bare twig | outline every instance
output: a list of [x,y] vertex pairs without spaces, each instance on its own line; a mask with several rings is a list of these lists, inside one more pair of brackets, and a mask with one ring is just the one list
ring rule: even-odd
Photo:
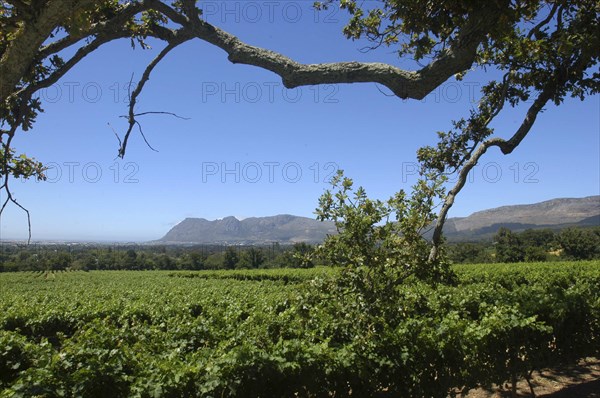
[[110,123],[107,123],[109,127],[110,127],[117,139],[119,143],[119,148],[122,144],[122,142],[120,138],[115,130]]
[[6,143],[2,142],[2,146],[4,147],[4,155],[0,166],[2,169],[2,176],[4,179],[2,185],[0,185],[0,191],[4,191],[7,196],[0,209],[0,217],[3,213],[8,203],[12,203],[25,212],[27,216],[28,228],[28,244],[30,243],[32,234],[30,212],[15,199],[9,186],[10,172],[8,163],[9,159],[9,151],[14,134],[15,133],[17,124],[8,132],[3,133],[8,136]]
[[386,93],[380,88],[378,84],[375,85],[379,92],[385,96],[388,97],[395,97],[395,95],[393,94]]
[[138,127],[139,132],[147,146],[153,151],[156,152],[160,152],[157,150],[153,147],[151,145],[147,139],[143,131],[141,124],[137,121],[135,122]]
[[8,185],[8,176],[5,176],[5,180],[2,186],[2,190],[4,190],[7,195],[7,198],[0,209],[0,215],[2,215],[8,203],[12,203],[18,207],[26,213],[28,225],[28,245],[31,241],[32,233],[31,222],[31,218],[29,210],[20,204],[12,195],[12,193]]
[[176,115],[168,112],[152,112],[136,113],[135,108],[137,100],[155,67],[161,62],[168,53],[181,44],[193,38],[191,36],[180,30],[175,40],[170,42],[146,68],[134,91],[129,96],[129,112],[128,116],[125,116],[128,120],[129,125],[119,148],[118,157],[124,158],[129,138],[134,127],[137,123],[140,132],[149,147],[154,150],[143,135],[141,127],[135,117],[147,114],[169,114],[180,117]]
[[191,118],[181,116],[177,114],[172,112],[160,111],[150,111],[146,112],[137,113],[133,116],[141,116],[157,114],[158,115],[168,115],[184,120],[191,120]]

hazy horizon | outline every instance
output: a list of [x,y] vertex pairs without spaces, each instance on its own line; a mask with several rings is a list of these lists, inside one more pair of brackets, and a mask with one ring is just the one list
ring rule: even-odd
[[[160,236],[150,239],[133,239],[124,237],[122,238],[111,238],[107,237],[102,239],[94,238],[76,237],[63,236],[65,237],[42,237],[32,240],[32,243],[60,243],[64,242],[75,243],[95,243],[99,244],[124,243],[151,243],[160,239],[172,228],[184,220],[182,219],[172,225]],[[286,213],[281,213],[262,216],[242,216],[232,215],[210,219],[201,216],[195,217],[185,217],[188,218],[205,219],[208,221],[217,221],[229,217],[234,217],[240,221],[250,218],[271,217],[281,215],[289,215],[301,217],[306,217],[308,216]],[[600,197],[600,195],[591,195],[589,196],[576,198],[572,197],[550,198],[534,204],[559,199],[582,199],[594,197]],[[25,242],[27,238],[12,238],[7,236],[5,237],[0,237],[0,241],[18,241]],[[492,208],[486,208],[477,210],[463,216],[455,216],[458,217],[466,217],[480,211],[494,209]],[[519,205],[529,205],[535,203],[517,203],[509,205],[502,205],[497,207]],[[316,217],[307,217],[314,219]]]

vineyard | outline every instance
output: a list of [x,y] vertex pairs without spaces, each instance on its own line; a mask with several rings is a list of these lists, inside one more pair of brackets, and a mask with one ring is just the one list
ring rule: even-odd
[[0,274],[0,397],[218,397],[237,396],[258,397],[379,396],[402,397],[444,397],[495,383],[512,382],[544,367],[573,363],[580,358],[600,355],[600,261],[454,266],[459,281],[454,285],[431,286],[417,281],[397,287],[398,303],[386,319],[365,315],[367,305],[350,296],[345,300],[335,299],[328,281],[339,271],[329,268],[232,271],[110,271]]

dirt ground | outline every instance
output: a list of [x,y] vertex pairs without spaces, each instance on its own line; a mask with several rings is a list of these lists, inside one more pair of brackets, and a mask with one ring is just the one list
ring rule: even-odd
[[[588,358],[581,361],[578,365],[561,369],[546,369],[541,372],[534,372],[532,379],[532,383],[536,397],[541,398],[600,398],[600,358]],[[491,390],[479,389],[470,391],[465,397],[470,398],[501,398],[510,397],[509,385],[505,388],[496,388]],[[525,379],[518,382],[518,397],[531,397],[530,389]]]

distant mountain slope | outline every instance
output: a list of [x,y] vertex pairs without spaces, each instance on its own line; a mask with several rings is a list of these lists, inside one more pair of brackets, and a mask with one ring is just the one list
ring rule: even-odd
[[[334,234],[336,230],[332,222],[321,222],[314,219],[289,215],[278,215],[269,217],[256,217],[239,220],[234,217],[211,221],[201,218],[187,218],[170,230],[159,242],[176,244],[187,243],[218,244],[267,244],[273,242],[288,244],[299,242],[317,243],[323,241],[327,234]],[[557,230],[570,226],[600,226],[600,195],[583,198],[573,198],[555,199],[534,204],[507,206],[476,212],[467,217],[448,219],[445,226],[445,235],[452,241],[490,239],[500,227],[507,227],[514,231],[520,231],[530,228],[548,228]]]
[[275,216],[247,218],[241,221],[231,216],[218,220],[210,221],[200,218],[187,218],[170,230],[160,241],[170,243],[195,243],[218,244],[260,244],[273,242],[286,243],[306,242],[315,243],[323,241],[327,234],[335,234],[335,228],[332,222],[321,222],[314,219],[289,215],[279,215]]
[[450,240],[485,239],[496,233],[499,227],[507,227],[514,231],[520,231],[530,228],[541,228],[560,229],[570,226],[593,226],[600,225],[600,196],[592,196],[583,198],[564,198],[550,200],[534,204],[505,206],[477,212],[463,218],[449,218],[445,227],[445,234]]

